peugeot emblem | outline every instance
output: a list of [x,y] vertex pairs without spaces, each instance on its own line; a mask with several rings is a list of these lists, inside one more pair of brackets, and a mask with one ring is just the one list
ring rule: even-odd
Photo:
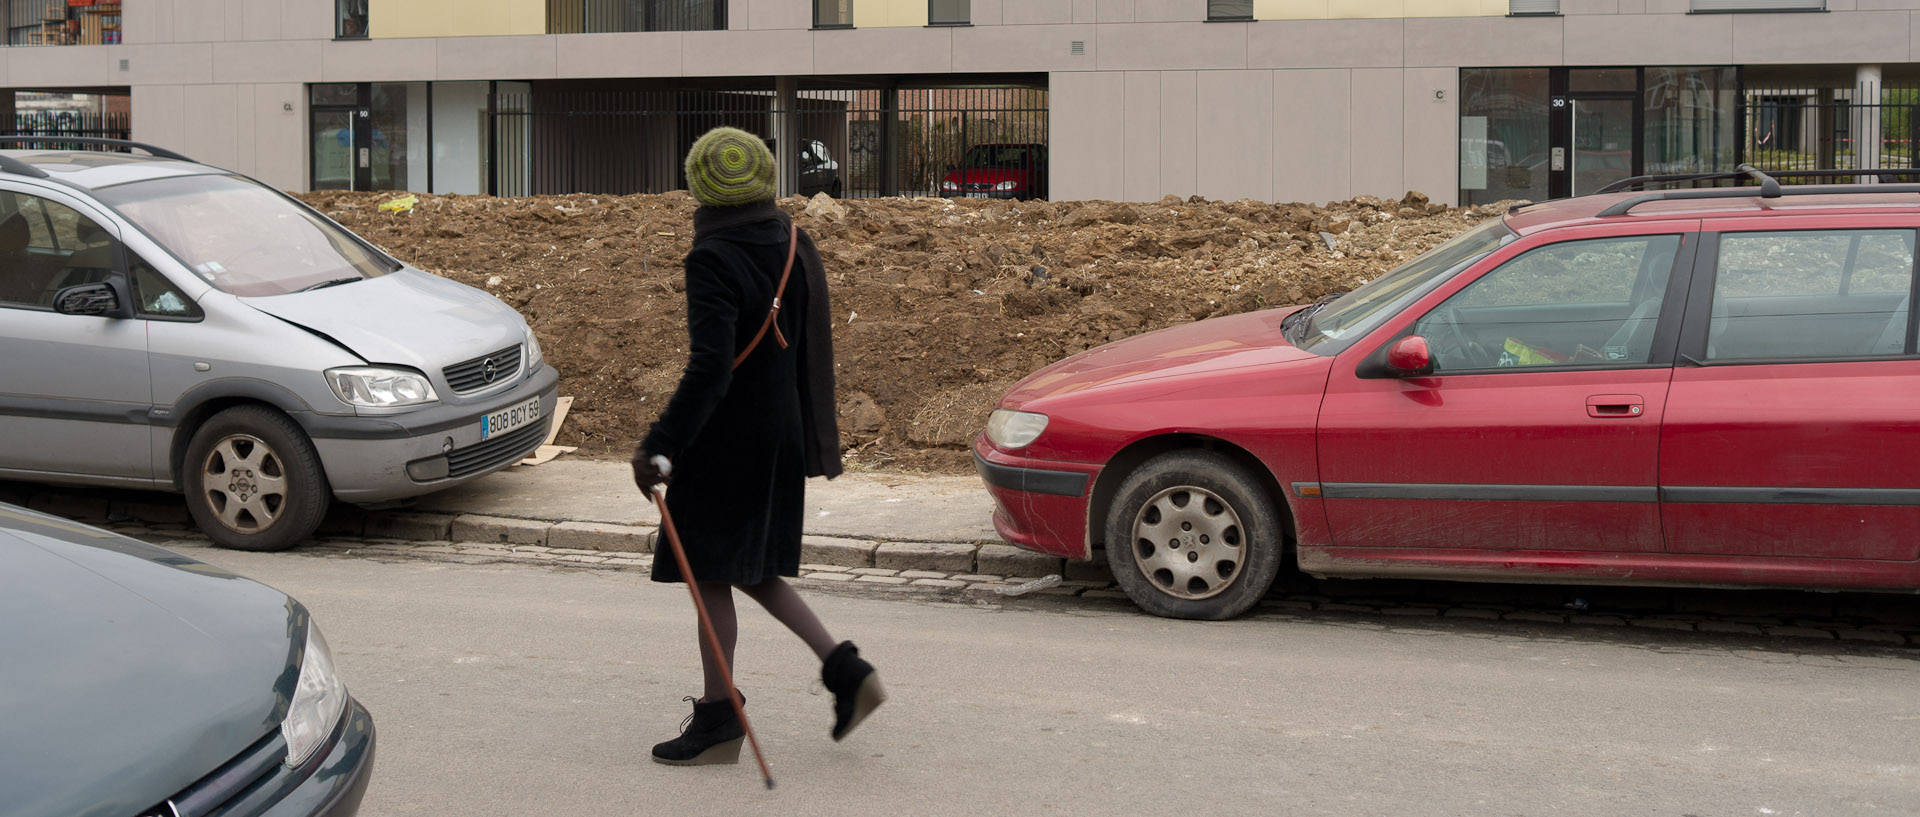
[[493,383],[497,376],[497,366],[495,362],[491,357],[484,361],[482,373],[483,381],[487,383]]

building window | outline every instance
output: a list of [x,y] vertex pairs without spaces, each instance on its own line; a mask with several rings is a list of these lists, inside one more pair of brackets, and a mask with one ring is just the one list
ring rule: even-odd
[[929,0],[928,9],[928,25],[970,25],[970,0]]
[[1509,16],[1557,15],[1561,13],[1560,0],[1510,0],[1509,7]]
[[725,0],[547,0],[547,33],[586,33],[725,30]]
[[1802,11],[1825,11],[1827,6],[1825,0],[1691,0],[1690,13],[1740,12],[1779,12]]
[[852,0],[813,0],[815,28],[849,28],[853,26]]
[[1549,198],[1550,147],[1549,68],[1462,69],[1460,80],[1460,170],[1461,204],[1475,205],[1510,200],[1542,201]]
[[368,37],[368,0],[336,0],[336,10],[337,24],[336,37],[342,39],[362,39]]
[[1213,21],[1249,21],[1253,19],[1253,0],[1208,0],[1208,20]]

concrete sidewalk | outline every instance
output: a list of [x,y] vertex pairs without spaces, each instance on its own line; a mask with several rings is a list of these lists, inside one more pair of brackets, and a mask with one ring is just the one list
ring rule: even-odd
[[[463,486],[423,497],[405,510],[366,512],[338,506],[320,532],[321,537],[349,535],[378,539],[518,545],[613,553],[652,553],[659,521],[657,509],[633,484],[628,463],[561,458],[538,466],[515,466]],[[1006,576],[1041,576],[1065,571],[1063,560],[1027,552],[1002,543],[991,523],[992,502],[977,476],[935,476],[866,472],[808,481],[802,562],[811,564]]]

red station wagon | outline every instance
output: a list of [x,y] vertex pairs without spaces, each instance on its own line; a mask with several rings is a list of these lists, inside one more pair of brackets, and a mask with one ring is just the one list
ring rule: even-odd
[[975,446],[976,464],[996,502],[995,525],[1008,542],[1048,554],[1086,560],[1102,545],[1116,581],[1144,610],[1163,616],[1218,619],[1241,614],[1265,593],[1287,558],[1315,577],[1405,577],[1481,581],[1920,590],[1920,356],[1916,356],[1913,300],[1920,185],[1786,187],[1746,167],[1751,187],[1611,193],[1531,205],[1484,223],[1354,291],[1316,304],[1207,320],[1142,335],[1075,355],[1029,376],[1003,397]]

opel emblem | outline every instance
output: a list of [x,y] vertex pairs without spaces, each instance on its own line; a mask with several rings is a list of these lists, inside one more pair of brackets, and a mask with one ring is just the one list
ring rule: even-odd
[[497,366],[495,362],[492,358],[487,358],[483,364],[482,376],[484,382],[491,383],[497,378]]

